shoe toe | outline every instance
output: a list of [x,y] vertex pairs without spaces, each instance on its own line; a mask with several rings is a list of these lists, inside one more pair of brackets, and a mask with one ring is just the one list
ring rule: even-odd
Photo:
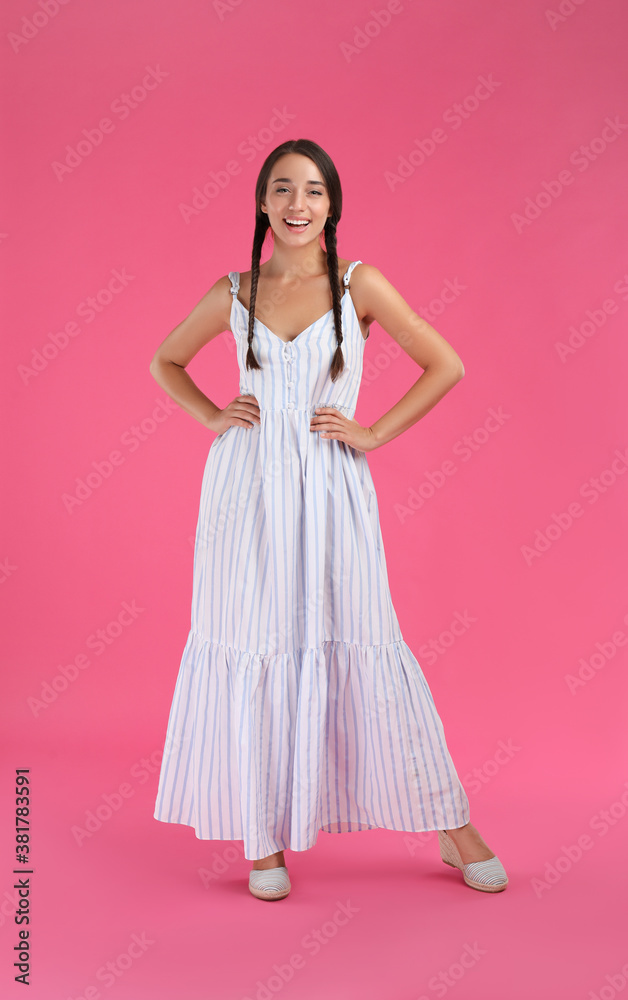
[[282,867],[267,869],[254,869],[250,871],[249,878],[249,888],[255,895],[260,894],[259,898],[273,899],[274,898],[281,898],[289,893],[291,885],[286,866]]
[[505,888],[508,883],[508,878],[505,869],[497,857],[492,858],[481,862],[474,862],[465,865],[464,870],[465,881],[474,887],[482,888],[488,891],[498,891]]

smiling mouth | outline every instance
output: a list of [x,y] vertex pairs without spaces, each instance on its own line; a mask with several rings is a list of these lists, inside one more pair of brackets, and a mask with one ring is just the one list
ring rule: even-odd
[[307,229],[311,220],[288,221],[287,219],[284,219],[284,223],[293,231],[303,231]]

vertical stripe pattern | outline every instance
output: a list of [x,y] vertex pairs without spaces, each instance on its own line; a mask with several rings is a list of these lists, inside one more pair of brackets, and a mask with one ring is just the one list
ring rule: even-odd
[[447,748],[443,727],[422,669],[401,634],[390,593],[375,489],[365,453],[309,429],[316,406],[335,406],[352,419],[360,385],[365,343],[348,287],[355,260],[345,275],[342,309],[344,370],[335,383],[328,377],[336,341],[331,310],[287,344],[256,319],[254,349],[262,370],[246,371],[248,312],[238,298],[239,274],[231,271],[232,295],[231,329],[237,345],[241,395],[254,395],[260,406],[260,424],[249,429],[233,425],[213,440],[205,465],[195,541],[191,625],[174,688],[154,813],[156,820],[192,825],[199,840],[243,839],[245,859],[256,860],[286,848],[303,851],[314,845],[318,831],[341,832],[373,828],[416,831],[456,828],[469,821],[469,804]]

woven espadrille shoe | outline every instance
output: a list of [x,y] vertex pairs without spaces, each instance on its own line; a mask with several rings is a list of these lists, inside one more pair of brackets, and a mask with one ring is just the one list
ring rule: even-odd
[[495,856],[487,860],[477,862],[463,863],[459,852],[451,837],[444,831],[439,830],[438,835],[441,858],[443,862],[462,871],[466,884],[475,889],[490,892],[496,892],[504,890],[508,883],[508,877],[499,859]]
[[287,869],[285,866],[266,869],[251,869],[249,876],[249,890],[257,898],[268,900],[281,899],[288,895],[291,889],[291,885]]

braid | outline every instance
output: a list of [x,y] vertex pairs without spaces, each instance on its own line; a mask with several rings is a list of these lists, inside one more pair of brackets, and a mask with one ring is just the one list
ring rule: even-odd
[[261,250],[269,224],[268,215],[260,214],[256,220],[252,252],[251,273],[251,286],[249,310],[248,339],[248,348],[246,358],[246,368],[261,370],[261,366],[254,355],[253,348],[255,305],[260,266]]
[[343,341],[341,302],[341,293],[338,275],[338,266],[336,232],[336,224],[329,216],[325,224],[325,243],[327,254],[328,273],[332,295],[334,325],[336,334],[337,346],[332,361],[331,370],[331,378],[334,383],[344,369],[344,360],[341,346]]

